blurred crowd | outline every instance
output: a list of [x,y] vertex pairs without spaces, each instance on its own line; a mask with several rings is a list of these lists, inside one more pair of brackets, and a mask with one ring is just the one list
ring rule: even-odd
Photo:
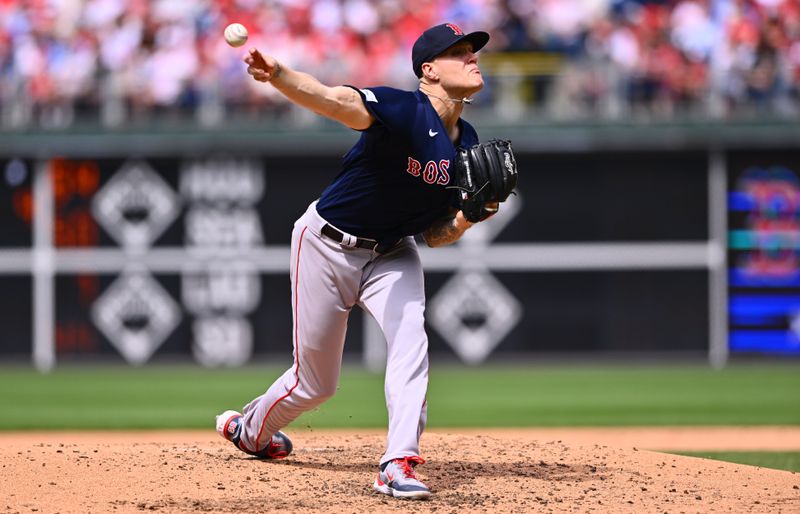
[[[410,64],[410,46],[425,28],[448,20],[457,23],[465,30],[488,30],[493,38],[481,56],[491,61],[486,90],[477,103],[489,112],[514,95],[515,109],[502,111],[511,117],[535,113],[557,118],[652,116],[674,117],[681,115],[723,118],[741,113],[796,117],[800,100],[800,0],[407,0],[51,0],[0,0],[0,91],[2,126],[40,125],[58,127],[86,119],[112,125],[187,115],[206,125],[220,124],[232,116],[254,117],[297,115],[273,89],[250,80],[241,59],[247,47],[255,46],[298,69],[308,71],[328,84],[387,85],[411,89],[417,86]],[[221,37],[225,25],[239,21],[249,29],[250,39],[244,48],[229,48]],[[545,56],[550,66],[536,66]]]
[[683,116],[722,118],[735,114],[768,115],[791,117],[799,115],[800,87],[800,0],[679,0],[660,2],[618,2],[577,30],[569,30],[555,42],[573,61],[560,74],[561,105],[608,114],[614,117],[642,112],[660,117]]

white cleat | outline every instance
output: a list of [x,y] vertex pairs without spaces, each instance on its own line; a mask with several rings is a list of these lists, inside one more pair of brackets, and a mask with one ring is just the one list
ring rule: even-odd
[[422,464],[426,461],[419,457],[408,457],[391,460],[384,469],[380,471],[372,487],[378,492],[394,497],[410,499],[427,499],[431,494],[429,488],[416,477],[413,467],[418,464]]
[[258,451],[252,451],[241,445],[240,443],[242,424],[242,414],[236,411],[228,410],[217,416],[216,417],[216,430],[220,436],[231,442],[240,450],[248,454],[264,459],[282,459],[288,456],[292,452],[293,446],[290,439],[282,432],[278,431],[271,438],[269,443],[266,448]]
[[236,411],[228,410],[216,416],[216,430],[220,436],[230,441],[233,441],[233,437],[238,437],[240,430],[240,425],[242,414]]

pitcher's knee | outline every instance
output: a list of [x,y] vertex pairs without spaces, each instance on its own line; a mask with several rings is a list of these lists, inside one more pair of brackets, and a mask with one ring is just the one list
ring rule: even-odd
[[338,384],[334,384],[330,386],[326,386],[322,388],[317,391],[315,396],[316,400],[321,403],[329,399],[334,396],[338,388]]
[[298,392],[295,396],[295,401],[305,410],[309,410],[318,406],[332,397],[336,391],[336,386],[331,387],[326,387],[311,389],[306,388]]

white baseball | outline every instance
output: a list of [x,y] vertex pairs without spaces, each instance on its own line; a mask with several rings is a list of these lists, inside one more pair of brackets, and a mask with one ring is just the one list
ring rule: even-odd
[[229,45],[233,47],[239,47],[245,44],[248,38],[248,31],[241,23],[232,23],[227,26],[224,31],[224,38]]

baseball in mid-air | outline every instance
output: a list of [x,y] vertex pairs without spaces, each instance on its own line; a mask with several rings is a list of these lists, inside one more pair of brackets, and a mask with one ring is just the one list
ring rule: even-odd
[[248,31],[241,23],[232,23],[227,26],[224,31],[224,38],[229,45],[233,47],[239,47],[245,44],[248,38]]

